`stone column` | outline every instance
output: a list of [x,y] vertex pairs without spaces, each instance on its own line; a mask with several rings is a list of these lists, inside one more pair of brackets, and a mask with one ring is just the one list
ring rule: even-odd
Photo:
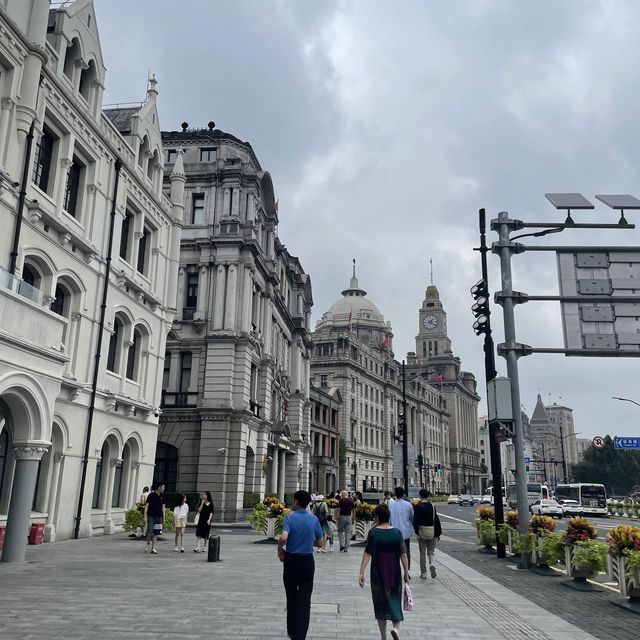
[[13,480],[5,534],[5,539],[1,562],[17,562],[24,561],[27,541],[26,533],[29,531],[31,508],[36,482],[39,462],[48,447],[40,445],[19,444],[14,447],[15,459],[15,470]]
[[200,270],[198,287],[197,308],[194,317],[197,320],[203,320],[206,315],[206,305],[208,289],[208,266],[205,264],[200,265]]
[[183,318],[183,311],[185,296],[184,288],[185,286],[185,268],[181,265],[178,270],[178,284],[177,288],[176,311],[176,320],[181,321]]
[[242,330],[249,333],[251,330],[253,311],[252,299],[253,289],[253,282],[251,268],[244,268],[244,286],[243,288],[244,292],[242,312]]
[[235,330],[236,310],[237,278],[238,266],[232,263],[229,267],[226,295],[224,319],[224,328],[231,331]]
[[231,202],[231,191],[228,187],[224,189],[223,204],[223,208],[222,217],[226,217],[230,216]]
[[115,475],[115,469],[118,464],[123,462],[119,459],[115,458],[109,460],[109,466],[106,491],[105,500],[106,498],[104,526],[104,534],[110,534],[115,533],[115,528],[111,516],[113,487]]
[[216,281],[214,295],[214,311],[213,326],[214,330],[221,330],[224,325],[225,286],[225,265],[219,264],[216,270]]
[[239,218],[239,210],[240,190],[237,188],[233,188],[231,194],[231,216],[235,218]]
[[58,486],[61,466],[64,455],[60,451],[53,454],[53,467],[47,504],[47,512],[48,516],[45,528],[45,542],[55,542],[55,536],[56,503],[58,495]]
[[269,491],[270,495],[277,495],[278,491],[278,482],[279,450],[276,446],[275,448],[274,446],[272,454],[273,459],[271,464],[270,486]]
[[0,140],[4,141],[3,145],[0,149],[0,162],[5,165],[5,150],[8,139],[9,124],[11,112],[15,103],[14,99],[8,98],[3,98],[0,102]]
[[138,492],[142,493],[138,485],[139,479],[140,463],[137,461],[131,463],[131,471],[129,475],[130,479],[129,480],[127,507],[131,506],[136,504],[139,496]]
[[277,491],[277,495],[281,502],[285,501],[284,500],[285,489],[286,469],[286,459],[287,455],[285,450],[279,450],[280,461],[279,462],[278,468]]

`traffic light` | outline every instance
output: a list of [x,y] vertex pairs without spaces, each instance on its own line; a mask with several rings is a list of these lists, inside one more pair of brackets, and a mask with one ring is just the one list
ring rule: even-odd
[[489,305],[489,297],[487,285],[484,279],[480,279],[470,290],[475,302],[472,307],[472,311],[476,319],[473,325],[474,331],[478,336],[486,332],[490,314]]
[[417,464],[419,468],[423,468],[424,463],[424,459],[421,453],[417,457]]

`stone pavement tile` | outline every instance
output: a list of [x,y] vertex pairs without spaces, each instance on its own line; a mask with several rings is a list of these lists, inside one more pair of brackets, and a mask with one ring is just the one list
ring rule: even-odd
[[[199,639],[263,640],[286,637],[282,567],[275,554],[275,546],[252,544],[261,537],[250,533],[222,535],[222,563],[207,563],[201,554],[172,554],[170,544],[161,544],[159,556],[144,555],[142,545],[119,536],[65,542],[28,548],[28,564],[0,566],[0,600],[4,614],[0,619],[0,637],[23,640],[31,636],[53,640],[71,640],[104,638],[145,640],[165,635],[187,640],[193,635]],[[402,628],[402,638],[477,640],[515,640],[482,613],[482,603],[498,603],[506,608],[502,615],[516,622],[523,608],[536,606],[444,554],[439,554],[442,579],[422,581],[413,576],[412,589],[417,606],[416,612],[407,613]],[[313,604],[340,604],[340,613],[333,614],[312,610],[309,640],[361,640],[378,638],[369,585],[362,591],[355,582],[363,549],[353,549],[349,554],[317,554]],[[184,632],[184,620],[195,621],[205,618],[206,624],[196,636],[191,626]],[[527,622],[535,640],[561,640],[562,636],[548,636]],[[573,633],[572,640],[586,640],[590,637],[558,623],[558,632]]]

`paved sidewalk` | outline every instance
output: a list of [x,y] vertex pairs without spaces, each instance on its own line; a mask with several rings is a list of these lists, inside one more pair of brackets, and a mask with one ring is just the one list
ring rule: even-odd
[[[26,564],[0,564],[0,638],[75,640],[104,638],[145,640],[158,638],[251,640],[286,638],[281,566],[275,555],[276,545],[253,544],[262,537],[250,532],[222,533],[222,563],[207,563],[203,555],[174,553],[171,542],[159,543],[160,554],[154,557],[143,553],[143,544],[121,535],[29,547]],[[417,611],[405,615],[401,638],[457,640],[590,640],[594,637],[557,617],[444,553],[438,553],[438,579],[420,580],[414,566],[412,585]],[[309,640],[379,639],[368,584],[363,591],[355,584],[362,548],[352,548],[349,553],[316,554],[316,580]]]

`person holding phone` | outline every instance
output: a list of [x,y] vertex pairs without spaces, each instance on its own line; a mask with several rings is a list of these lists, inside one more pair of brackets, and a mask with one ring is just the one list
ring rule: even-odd
[[[175,547],[174,551],[184,553],[184,535],[186,528],[189,510],[186,495],[182,494],[178,494],[178,503],[174,508]],[[180,546],[177,545],[180,540]]]

